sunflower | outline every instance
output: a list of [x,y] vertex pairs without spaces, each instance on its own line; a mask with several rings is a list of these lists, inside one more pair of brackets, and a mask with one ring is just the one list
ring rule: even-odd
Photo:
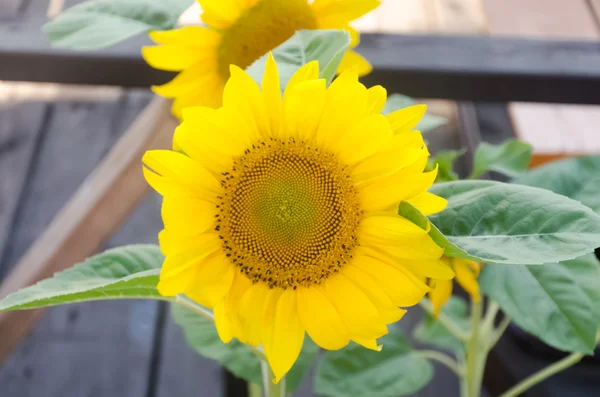
[[[151,32],[150,36],[159,46],[144,47],[142,53],[148,64],[157,69],[180,72],[178,76],[167,84],[153,87],[154,92],[162,96],[175,99],[173,103],[173,113],[180,118],[182,109],[189,106],[206,106],[216,108],[221,106],[223,88],[230,75],[229,65],[233,64],[245,69],[260,57],[289,39],[297,30],[334,29],[344,29],[351,34],[351,47],[355,47],[359,40],[359,33],[349,26],[349,22],[372,10],[380,4],[380,0],[315,0],[311,3],[307,0],[198,0],[203,9],[202,20],[207,26],[188,26],[176,30]],[[372,67],[363,57],[352,51],[348,51],[340,64],[339,72],[351,66],[357,67],[361,75],[369,73]]]
[[[477,281],[481,268],[481,264],[473,261],[464,259],[443,257],[442,260],[455,271],[456,280],[471,297],[476,302],[480,302],[479,286]],[[437,317],[445,303],[449,300],[453,290],[453,284],[452,280],[440,280],[430,279],[429,284],[432,289],[428,295],[433,304],[434,314]]]
[[398,321],[406,311],[400,308],[417,304],[429,290],[423,278],[450,279],[455,275],[449,266],[440,260],[444,250],[435,244],[426,231],[396,214],[397,206],[404,199],[427,214],[443,210],[447,201],[425,191],[433,184],[437,171],[423,172],[429,155],[419,131],[412,130],[426,111],[423,105],[406,108],[384,117],[381,113],[387,93],[380,85],[367,90],[359,81],[356,70],[344,71],[328,88],[319,75],[318,62],[308,63],[293,75],[282,97],[276,63],[270,54],[261,88],[239,67],[231,66],[231,76],[224,89],[223,108],[193,107],[184,109],[182,123],[175,131],[174,146],[181,151],[153,150],[143,156],[145,178],[164,197],[162,215],[165,226],[158,238],[166,258],[160,274],[159,292],[167,297],[182,294],[213,310],[218,333],[225,344],[235,337],[249,345],[262,346],[277,380],[289,370],[299,355],[306,332],[322,348],[333,350],[346,346],[351,340],[370,349],[381,349],[376,340],[388,332],[386,325]]

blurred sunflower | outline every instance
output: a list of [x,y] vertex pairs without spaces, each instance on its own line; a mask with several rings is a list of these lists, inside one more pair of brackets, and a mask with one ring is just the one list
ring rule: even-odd
[[[229,65],[233,64],[245,69],[260,57],[284,42],[298,30],[343,29],[349,32],[352,40],[351,47],[358,45],[359,33],[349,26],[349,22],[371,11],[380,4],[380,0],[315,0],[311,2],[306,0],[198,0],[203,10],[202,20],[208,27],[189,26],[174,30],[152,32],[150,36],[159,46],[144,47],[142,53],[148,64],[157,69],[180,72],[178,76],[167,84],[152,88],[159,95],[174,99],[172,112],[181,119],[182,109],[189,106],[206,106],[216,108],[221,106],[223,88],[230,75]],[[361,75],[369,73],[372,67],[363,57],[352,51],[348,51],[340,64],[339,71],[356,66]]]
[[423,172],[429,154],[419,131],[412,130],[426,111],[423,105],[406,108],[384,117],[381,113],[387,95],[380,85],[367,90],[359,81],[355,69],[344,72],[327,88],[315,61],[304,66],[292,77],[282,97],[276,63],[270,54],[261,88],[240,67],[231,66],[231,76],[224,89],[223,108],[190,107],[184,110],[182,124],[175,130],[174,145],[183,151],[150,150],[143,158],[145,178],[164,198],[162,212],[165,229],[158,235],[165,258],[158,287],[161,294],[168,296],[185,293],[188,297],[214,310],[217,329],[224,343],[235,337],[250,345],[262,345],[277,381],[291,368],[300,352],[306,332],[323,349],[340,349],[352,341],[378,351],[377,339],[388,332],[386,325],[398,321],[406,311],[399,308],[417,304],[429,290],[423,278],[449,279],[455,276],[450,267],[440,260],[444,250],[435,244],[426,231],[396,214],[398,203],[406,200],[427,214],[443,210],[447,200],[426,192],[435,179],[437,171]]
[[[446,264],[454,270],[456,276],[456,280],[459,284],[472,298],[476,302],[480,302],[479,286],[477,281],[481,268],[481,264],[473,261],[464,259],[443,257],[442,259]],[[437,317],[445,303],[448,301],[452,294],[453,288],[453,284],[452,280],[442,280],[430,279],[429,284],[432,289],[428,295],[433,305],[434,311],[434,315]]]

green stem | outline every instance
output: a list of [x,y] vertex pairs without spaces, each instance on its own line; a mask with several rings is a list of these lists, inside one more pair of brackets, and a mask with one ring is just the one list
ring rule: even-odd
[[435,350],[419,350],[415,352],[419,355],[419,356],[429,360],[436,361],[444,365],[453,371],[458,377],[462,377],[464,371],[457,361],[447,355],[442,353]]
[[262,397],[262,390],[261,386],[258,385],[250,382],[249,384],[248,382],[248,393],[249,397]]
[[488,343],[487,350],[489,351],[495,346],[502,336],[508,327],[511,322],[511,318],[508,316],[506,314],[504,318],[503,318],[498,326],[491,335],[491,336]]
[[469,397],[479,397],[479,391],[481,384],[480,368],[481,362],[480,353],[485,354],[480,348],[481,346],[479,338],[481,317],[482,317],[482,303],[471,300],[471,334],[467,344],[466,370],[467,382],[467,393]]
[[578,363],[583,357],[583,353],[571,353],[570,355],[538,372],[530,376],[500,396],[501,397],[516,397],[530,388],[553,375],[566,369]]
[[284,376],[277,385],[273,382],[274,376],[268,363],[265,360],[261,361],[261,366],[263,379],[263,383],[264,397],[286,397],[286,380]]
[[[462,341],[466,341],[469,339],[469,335],[464,331],[457,326],[450,318],[443,313],[440,313],[437,319],[447,330],[457,338]],[[433,306],[430,300],[424,297],[419,303],[422,308],[426,311],[432,315],[434,315]]]

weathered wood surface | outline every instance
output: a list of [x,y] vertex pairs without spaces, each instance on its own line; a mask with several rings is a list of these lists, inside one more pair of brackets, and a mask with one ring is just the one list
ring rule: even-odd
[[[600,120],[600,107],[586,106],[532,104],[515,103],[509,107],[517,136],[534,145],[534,155],[541,154],[544,159],[562,155],[570,155],[600,153],[600,136],[597,131]],[[571,0],[567,2],[560,0],[484,0],[489,22],[489,32],[493,35],[516,35],[526,37],[541,38],[598,40],[599,35],[598,26],[588,2],[584,0]],[[539,163],[541,159],[535,158],[535,162]]]

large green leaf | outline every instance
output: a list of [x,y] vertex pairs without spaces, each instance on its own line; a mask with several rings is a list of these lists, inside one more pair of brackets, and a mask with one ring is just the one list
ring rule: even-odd
[[[410,97],[399,94],[391,94],[388,98],[383,110],[382,113],[386,115],[400,109],[420,103],[418,101]],[[446,124],[448,121],[446,118],[426,113],[419,123],[415,128],[425,133]]]
[[52,278],[42,281],[37,284],[14,293],[8,296],[0,302],[0,311],[5,311],[37,308],[77,302],[98,300],[143,298],[148,299],[167,299],[160,296],[156,288],[159,274],[164,258],[157,245],[129,245],[108,250],[92,257],[68,270],[58,273]]
[[[292,37],[272,51],[274,57],[277,62],[282,90],[286,87],[289,80],[300,67],[311,61],[318,60],[321,73],[321,77],[331,82],[340,63],[350,44],[350,37],[347,32],[339,30],[302,30],[296,32]],[[265,54],[246,69],[256,82],[260,84],[264,73],[268,54]]]
[[574,158],[553,162],[547,165],[536,168],[530,171],[513,181],[515,183],[544,188],[582,202],[584,205],[588,206],[598,213],[600,213],[600,156],[588,156],[586,157]]
[[174,28],[180,15],[192,4],[193,0],[89,0],[66,10],[53,20],[44,26],[44,30],[52,44],[57,47],[79,50],[94,50],[113,45],[138,34],[152,30],[165,30]]
[[474,156],[474,165],[470,178],[476,178],[488,171],[495,171],[511,177],[517,177],[527,170],[531,160],[532,146],[524,142],[518,140],[510,139],[498,145],[482,142],[477,149]]
[[592,353],[595,347],[595,337],[597,328],[600,323],[600,266],[593,253],[574,260],[542,266],[519,266],[485,265],[479,280],[482,290],[493,299],[512,320],[521,327],[550,345],[561,350]]
[[390,334],[380,339],[384,349],[379,353],[354,344],[340,350],[327,352],[318,365],[315,381],[315,392],[320,395],[330,397],[394,397],[412,394],[423,388],[431,380],[433,373],[433,367],[429,361],[415,353],[404,334],[396,327],[391,327]]
[[489,181],[458,181],[433,185],[430,191],[448,199],[448,207],[440,213],[429,216],[432,222],[446,238],[450,244],[445,243],[443,238],[438,243],[445,247],[447,254],[478,260],[485,263],[522,264],[526,265],[552,263],[573,259],[590,252],[600,245],[600,216],[587,207],[576,201],[547,190],[532,187]]
[[[214,322],[196,314],[190,310],[178,305],[173,305],[172,313],[175,320],[183,329],[188,344],[197,352],[203,356],[217,361],[235,375],[249,382],[262,385],[262,378],[260,360],[243,344],[235,339],[225,345],[219,337],[215,327]],[[295,390],[310,367],[318,351],[318,347],[306,336],[302,351],[298,359],[286,377],[286,389],[290,394]]]
[[[429,313],[425,313],[423,320],[414,328],[413,335],[416,340],[422,343],[435,345],[443,349],[451,350],[460,354],[465,352],[465,344],[447,330],[447,328],[438,321]],[[469,330],[469,320],[467,316],[468,306],[464,300],[455,296],[451,296],[450,298],[442,308],[441,312],[455,324],[466,332]]]

